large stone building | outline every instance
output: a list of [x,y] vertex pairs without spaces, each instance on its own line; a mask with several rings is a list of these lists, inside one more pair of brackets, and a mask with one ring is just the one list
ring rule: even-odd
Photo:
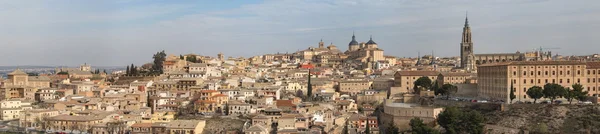
[[0,99],[5,100],[3,99],[20,98],[24,98],[30,100],[35,100],[35,92],[40,88],[46,88],[50,87],[50,78],[46,76],[28,76],[28,74],[24,72],[17,68],[16,70],[8,74],[8,79],[4,80],[4,83],[0,89]]
[[440,73],[436,71],[399,71],[393,76],[395,77],[394,81],[394,85],[390,90],[390,95],[394,95],[400,93],[408,93],[413,92],[414,82],[421,77],[429,77],[432,81],[437,79]]
[[472,71],[476,71],[475,58],[473,50],[473,44],[471,35],[471,31],[470,27],[468,23],[468,18],[465,18],[465,24],[463,29],[461,46],[460,52],[461,58],[461,64],[460,64],[463,69],[469,72]]
[[538,86],[542,87],[546,84],[551,83],[559,84],[565,87],[570,87],[574,84],[578,83],[584,86],[584,91],[588,91],[588,95],[592,96],[597,96],[600,92],[600,80],[598,76],[600,72],[600,62],[564,61],[514,61],[512,62],[506,62],[480,65],[477,75],[478,79],[478,96],[481,97],[508,102],[509,98],[511,82],[512,82],[517,101],[529,101],[533,100],[526,94],[527,90],[533,86]]
[[384,49],[383,51],[382,49],[378,48],[378,44],[373,41],[372,36],[369,41],[365,43],[358,43],[355,38],[354,34],[353,34],[351,42],[349,43],[349,47],[348,51],[345,52],[350,60],[359,61],[362,63],[369,63],[369,62],[373,64],[378,61],[381,61],[386,60],[383,54]]
[[[337,47],[332,44],[327,47],[325,47],[324,43],[322,40],[318,43],[318,47],[317,48],[309,47],[308,49],[296,52],[295,54],[294,52],[295,58],[297,58],[306,61],[317,61],[317,56],[322,55],[337,55],[341,54],[341,51],[337,49]],[[327,59],[323,59],[323,57],[319,57],[319,62],[328,62]],[[335,56],[331,57],[334,58],[335,58]]]

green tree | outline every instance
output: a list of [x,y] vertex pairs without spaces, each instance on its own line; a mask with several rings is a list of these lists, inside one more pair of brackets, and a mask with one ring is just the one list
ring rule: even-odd
[[558,84],[553,84],[555,83],[549,84],[551,83],[544,85],[543,93],[545,98],[549,98],[551,100],[550,104],[552,104],[553,103],[555,99],[565,96],[567,93],[567,92],[564,87]]
[[440,87],[437,81],[433,81],[435,82],[431,85],[433,86],[431,87],[434,92],[434,93],[436,96],[442,94],[441,88]]
[[511,82],[510,91],[510,103],[512,103],[515,98],[516,98],[514,86],[513,88],[513,82]]
[[129,75],[131,73],[130,70],[129,66],[127,66],[126,71],[126,73],[124,74]]
[[369,119],[367,117],[366,123],[365,134],[370,134],[371,132],[370,133],[371,129],[370,131]]
[[40,74],[31,72],[26,74],[28,74],[28,76],[40,76],[38,75]]
[[[588,91],[583,91],[583,86],[581,84],[577,83],[577,84],[572,85],[572,90],[569,90],[569,93],[573,100],[574,99],[575,99],[579,101],[585,101],[587,99]],[[569,100],[570,105],[571,104],[571,100]]]
[[230,109],[228,105],[228,102],[227,104],[226,102],[225,107],[223,111],[225,112],[225,115],[229,115]]
[[416,118],[411,119],[409,125],[411,126],[411,130],[413,134],[439,134],[440,132],[436,130],[431,127],[427,126],[420,118],[416,117]]
[[427,90],[431,89],[432,85],[432,80],[428,77],[424,76],[419,78],[414,82],[414,87],[413,87],[415,94],[420,94],[420,91],[423,90]]
[[162,74],[163,72],[163,63],[166,59],[166,54],[163,49],[163,51],[159,52],[157,52],[154,56],[153,54],[154,64],[152,68],[152,71],[157,73]]
[[482,134],[484,131],[484,126],[483,122],[485,121],[483,116],[479,112],[475,111],[464,112],[455,107],[447,107],[443,112],[438,115],[438,121],[437,119],[438,124],[444,128],[448,134],[460,134],[464,133],[477,134]]
[[386,123],[386,127],[384,131],[385,131],[385,134],[399,134],[400,132],[399,133],[399,129],[393,122],[391,123]]
[[484,132],[484,126],[483,121],[484,123],[484,119],[483,115],[476,111],[468,111],[470,112],[463,113],[462,120],[462,125],[461,129],[464,133],[466,131],[467,133],[474,134],[483,134]]
[[537,86],[532,86],[534,87],[530,87],[526,92],[526,93],[530,98],[534,99],[534,102],[533,103],[535,104],[537,100],[543,97],[544,96],[543,89],[541,87]]
[[307,89],[307,93],[305,101],[311,101],[312,97],[312,91],[311,76],[311,71],[309,68],[308,76]]
[[130,71],[130,75],[135,75],[134,63],[133,65],[132,63],[129,69],[130,69],[129,73]]
[[182,60],[185,58],[183,57],[185,56],[181,55],[178,57]]
[[348,130],[348,122],[346,119],[346,121],[343,128],[342,133],[343,134],[348,134],[349,133]]
[[445,129],[447,134],[457,134],[460,132],[459,127],[459,126],[461,122],[460,118],[461,116],[461,111],[460,111],[455,107],[448,107],[442,112],[438,115],[438,119],[437,121],[439,125]]
[[441,91],[441,94],[446,96],[446,99],[449,99],[450,94],[451,94],[457,91],[458,87],[457,89],[457,86],[450,84],[444,84],[442,87],[440,93]]

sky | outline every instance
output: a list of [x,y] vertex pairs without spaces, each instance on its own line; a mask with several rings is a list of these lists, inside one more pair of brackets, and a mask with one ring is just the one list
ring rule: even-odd
[[597,31],[600,31],[600,0],[579,0],[575,1],[559,0],[359,0],[184,0],[177,1],[167,0],[98,0],[94,1],[68,0],[0,0],[0,66],[38,65],[61,66],[74,66],[86,63],[96,66],[122,66],[152,62],[152,54],[162,50],[174,55],[193,53],[203,55],[216,56],[220,51],[227,56],[242,56],[246,57],[271,53],[291,53],[317,45],[321,38],[327,44],[332,43],[343,51],[347,50],[353,31],[359,42],[367,42],[371,35],[386,55],[402,57],[415,57],[419,52],[423,55],[434,52],[436,56],[458,56],[462,30],[467,12],[472,32],[475,53],[501,53],[531,51],[539,47],[552,48],[553,54],[568,55],[584,55],[598,53],[600,46]]

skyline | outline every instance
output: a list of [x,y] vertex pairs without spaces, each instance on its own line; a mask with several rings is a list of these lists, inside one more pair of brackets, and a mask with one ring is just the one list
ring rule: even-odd
[[43,1],[39,2],[19,1],[0,1],[0,17],[5,18],[0,24],[0,39],[3,43],[1,52],[0,66],[38,65],[59,66],[73,66],[85,63],[103,66],[121,66],[151,62],[152,54],[164,49],[168,54],[186,54],[191,53],[214,56],[221,51],[227,56],[242,56],[246,57],[271,53],[290,53],[310,47],[316,47],[321,37],[326,44],[332,43],[344,52],[354,31],[359,42],[366,42],[371,34],[387,55],[402,57],[415,57],[420,50],[422,56],[434,50],[436,56],[458,56],[462,29],[464,24],[465,12],[469,12],[469,23],[473,32],[474,53],[503,53],[519,51],[524,52],[540,47],[560,47],[560,50],[552,50],[553,54],[570,55],[584,55],[598,53],[600,46],[595,44],[599,39],[593,37],[595,31],[600,30],[600,1],[594,1],[513,0],[498,2],[457,0],[447,1],[430,0],[426,1],[407,1],[331,0],[319,1],[313,0],[221,1],[217,2],[207,1],[153,1],[123,0],[121,1]]

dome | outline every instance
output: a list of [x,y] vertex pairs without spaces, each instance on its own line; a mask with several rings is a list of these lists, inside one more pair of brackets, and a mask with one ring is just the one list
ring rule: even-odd
[[376,43],[372,40],[372,39],[372,35],[370,39],[366,44],[378,44]]
[[353,33],[352,40],[349,44],[351,46],[355,45],[359,45],[359,43],[355,40],[355,36]]

